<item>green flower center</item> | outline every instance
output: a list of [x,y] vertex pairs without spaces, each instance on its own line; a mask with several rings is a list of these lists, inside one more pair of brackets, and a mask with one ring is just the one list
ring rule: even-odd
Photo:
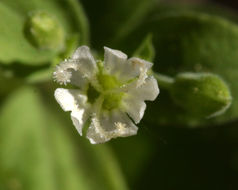
[[110,111],[119,107],[121,103],[122,98],[124,94],[125,93],[119,92],[121,93],[111,93],[107,94],[104,96],[104,100],[102,106],[103,109]]
[[103,89],[105,91],[113,89],[119,87],[121,84],[117,79],[115,76],[113,76],[106,74],[99,73],[97,77],[99,83]]
[[87,90],[87,94],[88,100],[89,103],[93,104],[100,95],[100,91],[99,93],[90,83],[89,86]]
[[119,107],[121,103],[122,98],[124,94],[123,92],[119,92],[115,89],[119,89],[119,87],[123,84],[114,76],[103,73],[103,70],[101,70],[97,75],[98,84],[99,84],[101,88],[100,89],[96,89],[93,85],[89,85],[87,92],[88,102],[92,104],[96,101],[98,97],[103,96],[103,98],[102,109],[110,111]]

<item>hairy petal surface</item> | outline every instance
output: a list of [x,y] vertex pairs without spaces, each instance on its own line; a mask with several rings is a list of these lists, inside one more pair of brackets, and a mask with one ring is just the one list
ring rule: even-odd
[[71,111],[75,110],[82,109],[86,106],[87,97],[86,96],[82,94],[80,90],[70,89],[59,88],[55,90],[55,98],[56,100],[60,105],[64,111]]
[[123,100],[123,105],[125,112],[127,112],[132,119],[133,119],[136,124],[138,124],[143,117],[146,107],[146,105],[143,100],[142,100],[137,97],[131,96],[129,96]]
[[128,117],[125,113],[118,111],[111,113],[110,114],[106,113],[99,117],[94,117],[90,126],[87,133],[87,137],[93,145],[94,144],[103,143],[110,140],[110,139],[120,137],[125,137],[129,136],[134,135],[137,133],[137,129],[138,129]]
[[121,73],[123,70],[123,68],[127,59],[127,55],[122,52],[118,50],[111,49],[107,47],[104,47],[104,63],[105,68],[108,72],[109,73],[114,75],[115,74],[121,74]]
[[86,114],[85,113],[85,109],[77,109],[79,110],[75,110],[71,112],[71,119],[75,127],[80,135],[82,136],[82,131],[83,127],[85,124],[88,118]]
[[157,81],[153,76],[149,76],[151,77],[146,78],[143,84],[137,87],[135,86],[130,88],[128,92],[131,96],[136,97],[142,100],[146,100],[153,101],[155,100],[159,93],[160,92],[158,86]]
[[87,77],[91,77],[97,70],[96,62],[95,62],[94,58],[90,52],[90,49],[86,46],[81,46],[76,50],[72,56],[72,59],[77,62],[79,66],[78,69],[79,70],[83,73],[82,74],[86,75]]

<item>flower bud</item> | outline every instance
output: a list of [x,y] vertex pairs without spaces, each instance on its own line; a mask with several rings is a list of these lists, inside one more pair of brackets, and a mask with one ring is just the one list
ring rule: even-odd
[[183,73],[176,76],[173,84],[171,90],[171,95],[175,102],[189,112],[197,116],[208,117],[216,116],[221,114],[225,112],[229,107],[231,103],[232,99],[229,88],[223,79],[214,74],[206,73]]
[[39,11],[32,13],[26,23],[25,28],[25,34],[28,40],[36,47],[40,49],[43,49],[56,51],[60,50],[64,47],[65,37],[64,32],[62,27],[56,19],[51,15],[45,12]]

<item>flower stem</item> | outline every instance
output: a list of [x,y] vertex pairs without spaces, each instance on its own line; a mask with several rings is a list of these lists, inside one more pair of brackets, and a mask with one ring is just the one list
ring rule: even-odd
[[174,82],[174,79],[172,77],[165,75],[152,71],[153,76],[155,77],[158,82],[159,86],[162,88],[169,90]]

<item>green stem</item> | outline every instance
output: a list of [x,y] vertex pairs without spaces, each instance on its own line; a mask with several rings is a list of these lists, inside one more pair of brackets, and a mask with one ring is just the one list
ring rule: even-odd
[[169,90],[174,82],[174,79],[172,77],[158,73],[157,73],[153,71],[152,72],[153,76],[155,77],[158,82],[159,87]]

